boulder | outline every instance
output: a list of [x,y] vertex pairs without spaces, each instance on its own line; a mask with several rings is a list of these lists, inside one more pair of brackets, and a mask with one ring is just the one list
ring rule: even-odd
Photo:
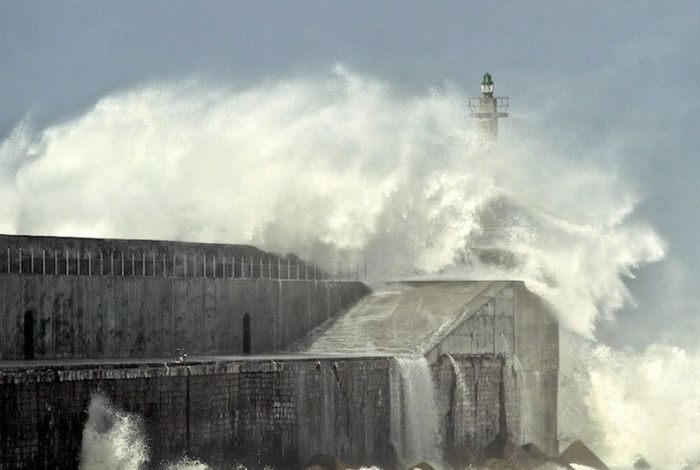
[[411,466],[409,470],[436,470],[433,466],[425,462],[420,462],[419,464],[412,466]]
[[530,457],[536,461],[541,462],[547,462],[551,458],[534,443],[528,443],[521,446],[522,449],[530,455]]
[[524,449],[511,441],[500,438],[497,438],[485,448],[484,453],[488,460],[502,460],[510,463],[510,467],[498,467],[501,468],[519,468],[528,469],[534,467],[538,462]]
[[583,465],[598,470],[609,470],[609,467],[582,442],[580,440],[576,440],[565,450],[560,454],[559,459],[562,464],[574,464]]
[[307,470],[347,470],[348,466],[343,462],[335,457],[325,454],[314,454],[308,461],[304,467]]

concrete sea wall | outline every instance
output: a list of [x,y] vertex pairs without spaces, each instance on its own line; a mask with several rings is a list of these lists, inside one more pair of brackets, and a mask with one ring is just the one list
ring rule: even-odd
[[183,348],[190,354],[234,354],[243,352],[244,318],[249,315],[250,353],[279,351],[331,316],[336,315],[368,293],[369,289],[358,281],[359,272],[330,274],[293,256],[280,257],[250,246],[151,241],[14,236],[0,235],[0,360],[42,358],[172,357],[176,348]]
[[475,355],[499,355],[508,358],[506,369],[514,381],[514,392],[508,404],[517,403],[518,425],[509,427],[509,439],[518,444],[534,443],[551,455],[558,455],[557,426],[558,376],[559,360],[559,332],[557,319],[550,307],[537,296],[528,291],[523,282],[493,282],[490,288],[467,305],[465,310],[466,318],[457,327],[445,333],[444,338],[426,354],[434,362],[448,353],[458,357],[464,354]]
[[369,458],[389,464],[393,458],[389,441],[390,432],[388,372],[391,360],[384,358],[325,360],[250,360],[216,364],[163,367],[85,368],[7,372],[0,374],[0,469],[77,468],[87,407],[92,393],[105,394],[117,408],[142,416],[153,465],[180,459],[184,454],[202,459],[214,466],[239,462],[256,469],[269,464],[281,468],[295,468],[314,453],[323,452],[341,456],[349,461],[362,462]]
[[[30,370],[6,369],[0,375],[0,470],[15,468],[77,468],[89,400],[94,393],[104,394],[117,408],[142,416],[153,465],[180,459],[184,454],[201,459],[215,467],[238,462],[256,469],[268,464],[280,468],[297,468],[315,453],[331,454],[354,464],[378,464],[387,469],[395,468],[397,457],[392,437],[397,435],[391,415],[392,403],[401,398],[391,395],[395,363],[391,357],[339,358],[279,358],[253,358],[222,363],[205,363],[186,365],[122,365],[39,367]],[[462,392],[450,362],[445,356],[432,366],[445,449],[452,454],[482,448],[510,426],[518,425],[510,414],[512,388],[503,371],[506,358],[491,356],[463,356],[454,358],[468,377],[469,390]]]
[[512,360],[504,356],[484,355],[456,355],[451,360],[446,356],[441,356],[433,368],[437,384],[439,415],[443,417],[441,424],[444,440],[445,459],[460,466],[465,466],[470,462],[481,457],[485,448],[499,438],[503,438],[515,441],[520,432],[520,405],[517,379],[512,366]]
[[25,330],[29,329],[34,358],[46,358],[173,357],[175,348],[183,348],[190,354],[240,354],[243,350],[243,323],[245,315],[250,315],[251,353],[273,352],[283,348],[329,317],[336,315],[368,293],[369,289],[363,283],[336,281],[293,281],[258,279],[185,278],[163,277],[116,277],[64,275],[58,276],[0,274],[0,359],[25,359]]

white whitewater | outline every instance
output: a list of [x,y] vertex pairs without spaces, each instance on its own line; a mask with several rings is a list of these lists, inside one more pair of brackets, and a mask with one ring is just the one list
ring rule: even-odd
[[[393,84],[339,68],[328,74],[270,81],[246,88],[180,83],[157,83],[105,96],[82,115],[35,132],[30,123],[21,123],[0,145],[0,233],[164,239],[253,244],[272,251],[291,252],[323,264],[340,256],[346,266],[363,259],[377,278],[407,275],[447,276],[458,279],[520,279],[557,308],[562,326],[592,339],[595,323],[634,301],[624,281],[641,267],[664,257],[667,245],[634,213],[639,196],[621,172],[587,165],[589,155],[569,155],[567,143],[535,141],[533,129],[512,125],[499,141],[499,155],[490,154],[476,138],[464,92],[450,86],[410,95]],[[700,348],[659,344],[639,354],[618,353],[597,347],[579,348],[561,365],[576,370],[560,393],[560,432],[571,437],[591,428],[602,443],[595,449],[605,461],[629,463],[640,452],[654,465],[675,468],[700,460],[698,363]],[[109,442],[89,433],[95,447]]]
[[148,460],[148,450],[143,437],[143,431],[141,425],[137,419],[113,408],[105,397],[96,394],[91,400],[88,410],[88,420],[83,431],[83,435],[80,465],[80,470],[138,470],[143,467]]
[[[83,432],[80,465],[80,470],[141,470],[146,468],[149,461],[149,450],[146,443],[141,422],[138,416],[118,410],[103,395],[93,395],[88,410],[88,419]],[[198,461],[185,458],[179,462],[168,465],[164,470],[209,470],[208,466]]]
[[400,397],[401,408],[399,416],[392,416],[396,420],[392,425],[392,433],[398,446],[397,450],[404,463],[408,465],[413,465],[423,461],[439,465],[442,459],[441,442],[436,390],[428,362],[424,357],[404,356],[395,357],[397,367],[400,389],[393,387],[393,391],[400,391],[399,395],[392,396],[392,403]]
[[[468,400],[468,396],[466,379],[463,371],[459,364],[452,355],[447,354],[452,366],[455,376],[457,388],[457,392],[459,399],[457,403],[453,405],[456,416],[464,415],[464,406]],[[458,435],[464,435],[466,434],[464,429],[457,428],[456,431]],[[463,422],[455,420],[454,425],[457,427],[463,427]]]

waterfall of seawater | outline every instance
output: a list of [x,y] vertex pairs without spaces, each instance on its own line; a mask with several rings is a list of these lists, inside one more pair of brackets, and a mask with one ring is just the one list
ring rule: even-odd
[[400,403],[392,408],[392,432],[399,456],[405,464],[416,464],[422,461],[438,464],[442,461],[438,413],[435,387],[428,362],[424,357],[400,356],[395,358],[398,374],[394,374],[394,380],[392,384],[392,403]]
[[[466,379],[463,371],[452,355],[447,354],[452,366],[455,375],[457,390],[455,402],[453,405],[453,411],[456,416],[464,416],[464,408],[469,399],[468,395]],[[461,436],[466,435],[466,429],[457,428],[454,430],[456,435]],[[463,423],[459,420],[455,420],[454,427],[463,426]]]

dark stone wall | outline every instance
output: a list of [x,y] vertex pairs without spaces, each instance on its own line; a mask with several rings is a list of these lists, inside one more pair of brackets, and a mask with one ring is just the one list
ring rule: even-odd
[[460,468],[483,461],[483,450],[497,439],[504,438],[515,441],[520,429],[519,399],[516,378],[512,368],[512,360],[506,356],[487,354],[453,355],[454,362],[445,355],[440,356],[432,367],[437,386],[437,398],[444,441],[445,457],[446,461]]
[[[402,402],[391,382],[397,378],[394,360],[388,357],[372,358],[296,358],[258,359],[185,365],[99,366],[64,366],[58,369],[6,370],[0,374],[0,470],[15,468],[77,468],[90,397],[97,393],[104,395],[119,409],[138,415],[142,420],[154,469],[187,456],[200,459],[216,468],[228,468],[231,464],[242,463],[253,469],[269,465],[284,469],[298,468],[315,453],[334,455],[356,466],[374,464],[386,469],[395,468],[397,462],[392,438],[402,434],[391,426],[405,426],[404,420],[396,421],[391,409]],[[466,465],[481,458],[483,449],[501,435],[512,439],[519,426],[518,386],[509,358],[493,355],[461,355],[453,358],[465,381],[461,387],[454,366],[447,356],[441,356],[432,368],[446,460]]]
[[118,408],[142,417],[153,466],[178,460],[185,454],[218,467],[239,462],[256,469],[270,464],[280,468],[297,468],[314,453],[327,453],[357,464],[375,462],[390,468],[394,458],[390,442],[391,430],[389,384],[391,360],[387,358],[337,359],[253,360],[214,364],[112,368],[94,368],[0,372],[0,469],[74,469],[79,463],[82,434],[90,398],[95,393],[102,393]]

